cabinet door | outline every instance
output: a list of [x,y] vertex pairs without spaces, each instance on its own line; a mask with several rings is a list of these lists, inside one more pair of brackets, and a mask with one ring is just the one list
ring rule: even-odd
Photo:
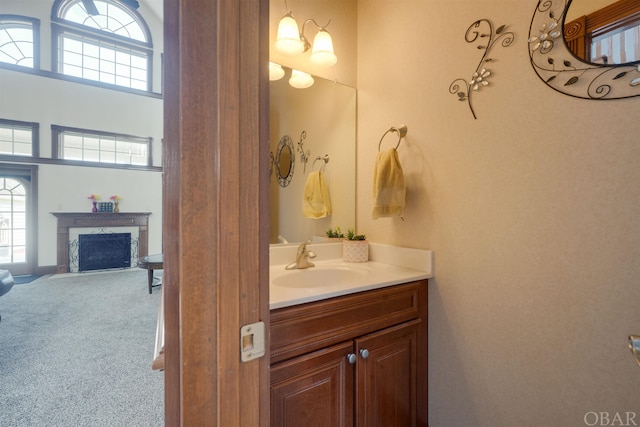
[[316,427],[353,426],[353,387],[354,369],[346,357],[353,352],[353,342],[349,341],[271,366],[271,427]]
[[418,337],[422,321],[418,319],[368,335],[356,340],[356,349],[358,357],[356,365],[356,427],[411,427],[417,425],[417,390],[416,383],[417,373]]

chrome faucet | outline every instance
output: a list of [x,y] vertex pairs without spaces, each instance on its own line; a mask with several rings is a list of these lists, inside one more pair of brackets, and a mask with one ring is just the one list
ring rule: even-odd
[[310,267],[314,267],[314,264],[309,261],[309,258],[314,259],[317,255],[313,251],[309,251],[306,247],[309,242],[304,242],[300,244],[297,250],[295,262],[291,263],[284,268],[288,270],[297,269],[305,269]]

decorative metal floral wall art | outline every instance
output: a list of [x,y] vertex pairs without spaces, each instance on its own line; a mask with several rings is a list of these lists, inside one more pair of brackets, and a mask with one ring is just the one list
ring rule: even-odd
[[300,138],[297,144],[297,150],[300,154],[300,158],[301,162],[303,165],[303,173],[306,173],[306,164],[308,163],[310,155],[310,150],[305,150],[304,145],[304,141],[306,138],[306,132],[304,129],[301,133]]
[[472,74],[470,80],[459,78],[453,81],[449,88],[449,93],[457,95],[459,100],[467,102],[474,118],[477,119],[472,103],[472,94],[484,87],[489,85],[489,79],[491,72],[486,64],[495,60],[488,56],[495,45],[499,42],[503,47],[507,47],[511,45],[515,38],[515,34],[504,30],[507,26],[503,25],[494,30],[492,23],[486,19],[481,19],[473,23],[467,30],[465,34],[465,39],[467,43],[473,44],[477,43],[476,48],[484,51],[478,65]]
[[566,45],[563,32],[571,33],[572,28],[564,29],[566,13],[572,0],[540,0],[537,6],[531,23],[529,35],[529,53],[531,65],[540,79],[553,89],[561,93],[578,98],[598,100],[606,100],[626,98],[640,96],[640,66],[636,63],[613,65],[596,64],[584,61],[573,54]]

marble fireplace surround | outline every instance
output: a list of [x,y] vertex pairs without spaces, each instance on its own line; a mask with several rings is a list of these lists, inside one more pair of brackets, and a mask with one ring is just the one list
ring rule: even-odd
[[99,213],[84,212],[80,213],[68,212],[51,212],[57,219],[57,262],[56,273],[59,274],[69,272],[69,228],[97,228],[120,227],[133,227],[137,226],[139,231],[138,240],[138,256],[141,257],[148,255],[148,217],[152,214],[149,212],[105,213],[97,212]]

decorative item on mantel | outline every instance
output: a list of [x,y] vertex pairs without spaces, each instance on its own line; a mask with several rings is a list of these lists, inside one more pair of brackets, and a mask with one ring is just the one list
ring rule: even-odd
[[112,195],[110,198],[110,200],[112,200],[114,205],[113,212],[118,213],[120,212],[119,208],[119,204],[122,199],[122,197],[117,195]]
[[92,194],[86,198],[92,201],[93,206],[92,208],[92,212],[98,212],[97,203],[101,198],[101,196],[97,194]]
[[367,262],[369,257],[368,242],[364,234],[356,234],[354,228],[348,229],[347,238],[343,240],[343,262],[358,263]]
[[97,206],[99,214],[100,213],[109,213],[113,212],[113,203],[111,202],[98,202]]
[[[471,102],[472,91],[477,91],[484,86],[489,85],[488,78],[492,72],[483,65],[494,60],[487,56],[496,43],[500,40],[503,47],[507,47],[511,45],[515,38],[515,34],[511,32],[505,32],[505,25],[500,26],[494,31],[492,23],[486,19],[482,19],[473,23],[467,30],[465,34],[465,39],[467,43],[475,43],[480,38],[488,38],[486,45],[483,43],[477,44],[477,49],[485,51],[469,83],[465,79],[459,78],[451,83],[449,90],[451,94],[457,94],[460,101],[467,101],[474,118],[477,119],[476,115]],[[488,26],[488,32],[479,30],[484,25]],[[463,84],[466,88],[466,92],[459,87]]]

